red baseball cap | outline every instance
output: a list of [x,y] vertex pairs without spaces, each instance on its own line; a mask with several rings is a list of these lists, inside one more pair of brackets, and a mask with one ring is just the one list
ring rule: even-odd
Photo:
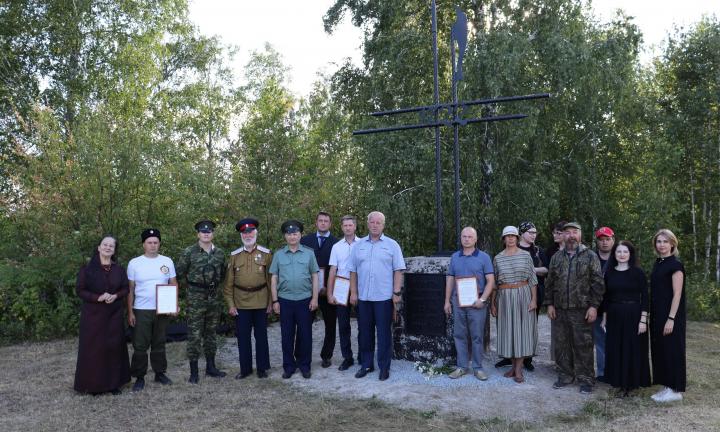
[[607,227],[600,227],[595,233],[595,237],[598,238],[605,236],[608,237],[614,237],[614,232],[611,228]]

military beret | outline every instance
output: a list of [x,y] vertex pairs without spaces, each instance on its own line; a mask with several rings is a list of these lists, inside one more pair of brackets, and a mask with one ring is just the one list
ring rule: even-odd
[[581,230],[581,227],[579,223],[575,222],[568,222],[563,226],[563,230],[569,229],[572,228],[576,229]]
[[245,218],[237,222],[235,226],[236,230],[242,233],[247,232],[251,232],[259,227],[259,221],[253,218]]
[[215,227],[215,223],[209,220],[202,220],[198,222],[197,222],[194,227],[197,232],[213,232]]
[[161,238],[160,231],[156,229],[152,228],[149,228],[144,230],[141,234],[141,238],[143,243],[145,242],[147,238],[153,237],[157,237],[160,242]]
[[281,232],[284,234],[291,233],[300,232],[302,233],[304,228],[302,223],[296,220],[288,220],[282,224],[281,228]]

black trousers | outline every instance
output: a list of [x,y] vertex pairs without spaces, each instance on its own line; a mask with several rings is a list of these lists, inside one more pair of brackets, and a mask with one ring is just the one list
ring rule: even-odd
[[337,308],[335,305],[328,303],[327,296],[320,296],[318,301],[320,310],[322,314],[325,328],[325,334],[320,355],[322,359],[331,359],[335,348],[336,340]]

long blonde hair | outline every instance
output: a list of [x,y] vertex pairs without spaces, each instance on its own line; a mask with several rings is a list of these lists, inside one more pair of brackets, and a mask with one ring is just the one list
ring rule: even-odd
[[655,245],[658,237],[662,235],[667,238],[671,245],[671,255],[678,256],[679,254],[678,244],[678,240],[674,233],[668,229],[663,228],[663,229],[658,230],[655,234],[652,239],[652,245],[656,255],[658,255],[657,249]]

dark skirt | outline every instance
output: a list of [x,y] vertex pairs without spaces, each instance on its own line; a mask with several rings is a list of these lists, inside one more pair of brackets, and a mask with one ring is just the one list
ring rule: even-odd
[[627,390],[650,386],[650,374],[648,348],[648,332],[638,335],[638,326],[641,314],[641,306],[639,302],[631,303],[609,303],[607,307],[605,365],[605,378],[610,385]]
[[124,333],[124,309],[122,305],[123,301],[116,301],[112,304],[98,303],[84,303],[81,311],[79,344],[74,386],[75,391],[86,393],[102,393],[121,388],[130,381],[129,362],[128,351]]

